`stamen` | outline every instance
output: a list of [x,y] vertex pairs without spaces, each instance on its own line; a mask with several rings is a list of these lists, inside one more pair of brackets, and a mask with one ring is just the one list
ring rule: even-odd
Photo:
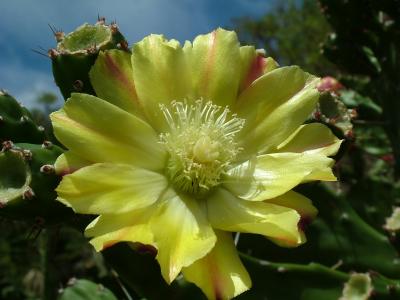
[[233,161],[241,149],[236,143],[234,138],[236,133],[242,129],[244,125],[244,120],[239,118],[234,114],[230,114],[230,110],[227,107],[223,108],[214,104],[210,101],[204,103],[201,99],[190,105],[186,101],[182,102],[173,101],[170,106],[160,105],[161,110],[169,127],[169,132],[160,134],[160,140],[165,146],[170,155],[167,168],[171,183],[180,190],[200,196],[212,188],[220,183],[221,177],[228,167]]

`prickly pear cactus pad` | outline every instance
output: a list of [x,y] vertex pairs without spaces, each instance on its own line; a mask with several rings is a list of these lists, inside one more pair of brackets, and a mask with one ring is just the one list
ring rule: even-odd
[[[70,207],[77,213],[99,215],[87,227],[85,233],[96,250],[101,251],[123,241],[142,244],[155,251],[162,275],[167,283],[172,283],[181,272],[187,281],[195,283],[209,299],[230,299],[251,288],[251,279],[236,250],[232,232],[260,234],[281,247],[296,247],[306,242],[303,224],[310,222],[318,213],[308,198],[292,190],[299,184],[317,180],[337,181],[331,169],[335,162],[330,156],[336,155],[342,141],[321,123],[303,124],[317,106],[320,96],[318,89],[319,79],[295,66],[281,67],[251,46],[240,46],[235,32],[218,29],[181,45],[175,40],[168,40],[160,35],[150,35],[134,45],[131,54],[120,50],[102,51],[90,72],[91,84],[97,97],[83,93],[72,93],[63,108],[51,115],[55,135],[68,150],[56,162],[56,173],[64,175],[57,189],[59,201]],[[64,47],[77,44],[64,37]],[[105,33],[93,34],[96,39]],[[86,39],[82,39],[84,45],[88,45]]]
[[3,174],[1,177],[0,186],[0,197],[1,201],[2,201],[0,205],[4,207],[7,203],[19,197],[25,193],[29,191],[29,185],[31,181],[31,173],[29,168],[26,162],[23,158],[20,153],[11,151],[5,151],[3,150],[0,154],[0,168]]
[[15,144],[10,141],[5,141],[0,154],[0,216],[8,218],[28,220],[35,220],[40,219],[46,223],[59,222],[71,214],[71,212],[56,201],[56,193],[54,190],[61,178],[55,172],[53,165],[57,157],[63,152],[61,148],[47,141],[40,145],[33,144],[17,143]]
[[89,79],[88,74],[98,55],[101,50],[112,49],[121,49],[128,51],[126,40],[119,31],[117,24],[113,23],[109,25],[106,24],[104,19],[99,19],[95,25],[86,24],[82,25],[72,32],[66,35],[62,31],[53,30],[57,43],[56,48],[48,51],[49,57],[51,58],[54,78],[65,99],[69,97],[72,92],[81,92],[95,94]]

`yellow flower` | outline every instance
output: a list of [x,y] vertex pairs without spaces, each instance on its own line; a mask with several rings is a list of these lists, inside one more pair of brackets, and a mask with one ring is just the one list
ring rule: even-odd
[[70,150],[57,159],[56,170],[64,176],[57,190],[60,201],[73,208],[75,212],[100,215],[85,229],[91,243],[99,251],[120,241],[137,242],[155,246],[163,277],[170,284],[181,271],[187,280],[193,282],[202,289],[209,299],[230,299],[251,287],[251,281],[237,254],[231,232],[240,232],[260,234],[283,246],[297,246],[305,241],[299,221],[315,217],[316,210],[307,198],[290,190],[299,184],[315,180],[336,180],[331,170],[334,161],[327,157],[336,154],[341,142],[322,124],[303,124],[315,107],[319,97],[317,86],[319,79],[294,66],[278,68],[272,58],[266,58],[250,46],[240,46],[235,32],[218,29],[209,34],[198,36],[192,43],[186,42],[182,48],[176,40],[167,40],[161,35],[150,35],[134,46],[131,54],[116,50],[101,53],[90,73],[93,86],[99,98],[84,94],[73,94],[62,109],[51,115],[56,137]]

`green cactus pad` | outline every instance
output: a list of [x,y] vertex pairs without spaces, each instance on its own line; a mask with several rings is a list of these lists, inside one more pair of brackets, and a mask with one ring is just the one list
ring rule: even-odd
[[86,24],[79,27],[74,31],[65,36],[59,32],[55,33],[58,43],[56,49],[49,50],[49,55],[52,61],[53,74],[56,82],[66,100],[72,92],[81,92],[94,95],[95,93],[89,79],[88,74],[96,59],[100,51],[110,49],[117,49],[128,50],[126,41],[122,34],[120,33],[116,24],[106,25],[104,21],[100,21],[94,25]]
[[24,107],[14,98],[5,92],[0,90],[0,143],[9,140],[15,142],[42,143],[45,139],[45,133],[43,128],[35,124],[29,111]]
[[94,299],[99,300],[118,300],[111,291],[101,285],[96,284],[88,280],[82,279],[73,279],[69,281],[69,286],[63,290],[58,300],[90,300]]
[[33,220],[42,219],[48,223],[58,222],[73,213],[56,200],[57,196],[55,190],[61,178],[55,174],[52,166],[57,157],[62,153],[62,149],[49,143],[45,143],[41,145],[20,143],[4,148],[0,154],[0,199],[1,203],[0,216],[14,219]]
[[28,188],[31,181],[31,175],[29,167],[25,160],[21,158],[21,154],[11,151],[5,152],[0,152],[0,206],[4,206],[8,202],[13,200],[23,195]]

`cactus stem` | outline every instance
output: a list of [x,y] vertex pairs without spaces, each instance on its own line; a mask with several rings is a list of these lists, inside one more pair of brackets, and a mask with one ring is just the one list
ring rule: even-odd
[[99,51],[103,50],[114,49],[129,50],[125,41],[116,24],[110,25],[105,25],[105,18],[98,16],[98,20],[96,24],[92,25],[85,23],[72,32],[67,34],[57,43],[57,47],[52,49],[48,50],[48,55],[52,60],[53,73],[56,82],[60,89],[65,99],[69,98],[72,92],[81,92],[91,94],[95,94],[89,78],[88,74],[95,61]]

